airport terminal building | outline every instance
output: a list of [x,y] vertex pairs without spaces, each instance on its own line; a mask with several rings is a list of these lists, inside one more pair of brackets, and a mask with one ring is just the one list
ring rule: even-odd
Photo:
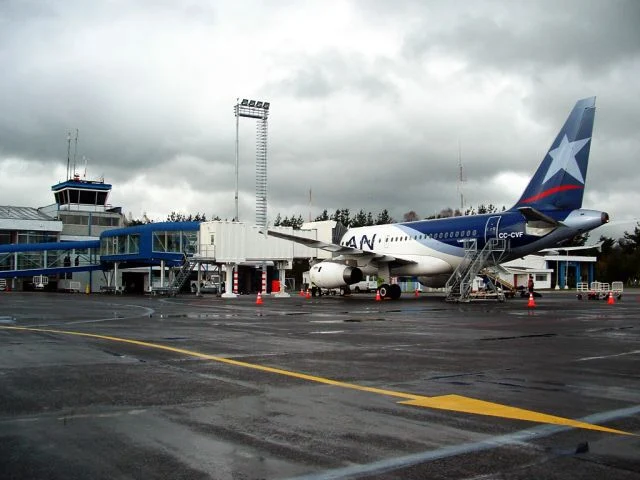
[[[39,289],[88,292],[171,293],[181,291],[200,291],[201,286],[220,294],[264,293],[297,290],[302,283],[302,273],[309,269],[310,260],[331,258],[330,252],[263,235],[258,227],[241,222],[158,222],[127,227],[121,207],[114,207],[107,203],[112,186],[102,181],[83,180],[77,176],[52,186],[55,203],[44,207],[0,206],[0,288],[22,290]],[[537,289],[574,287],[579,282],[593,282],[596,257],[570,256],[557,252],[545,256],[533,255],[503,265],[501,276],[503,282],[514,287],[525,285],[529,274],[534,275]],[[332,221],[306,223],[296,235],[332,243],[343,227]],[[415,290],[416,279],[396,279],[406,292]],[[293,233],[290,227],[277,227],[284,233]]]
[[[76,177],[52,186],[55,203],[39,208],[0,205],[0,288],[19,290],[42,289],[87,292],[163,292],[188,289],[196,276],[198,285],[214,282],[218,292],[252,293],[259,291],[280,291],[280,284],[293,288],[293,282],[287,282],[285,271],[290,270],[303,259],[301,270],[310,258],[327,258],[327,253],[266,236],[255,226],[239,222],[158,222],[126,227],[121,207],[114,207],[107,203],[112,186],[102,181],[88,181]],[[315,238],[319,234],[330,241],[335,222],[320,222],[306,233]]]

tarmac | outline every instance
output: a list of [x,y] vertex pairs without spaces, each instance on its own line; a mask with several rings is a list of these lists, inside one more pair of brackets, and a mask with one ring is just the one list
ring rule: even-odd
[[640,479],[640,291],[625,292],[620,301],[577,300],[575,292],[546,292],[529,308],[527,298],[450,304],[437,294],[405,295],[398,301],[375,301],[373,293],[347,297],[279,298],[265,296],[260,306],[253,295],[226,300],[214,295],[163,297],[68,294],[33,292],[0,292],[0,478],[5,479],[549,479]]

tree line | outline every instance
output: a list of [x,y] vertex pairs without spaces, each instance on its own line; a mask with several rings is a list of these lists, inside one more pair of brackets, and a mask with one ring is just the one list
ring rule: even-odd
[[[623,281],[626,285],[640,286],[640,221],[631,232],[625,231],[622,238],[616,239],[600,235],[600,251],[596,265],[596,278],[602,282]],[[353,215],[349,208],[336,209],[331,215],[326,208],[313,221],[333,220],[349,228],[388,224],[397,222],[386,208],[377,213],[367,212],[361,209]],[[501,209],[492,204],[471,207],[462,212],[458,209],[446,208],[436,214],[422,218],[412,210],[403,214],[402,221],[406,222],[427,219],[447,218],[455,216],[494,213],[507,210],[503,205]],[[204,213],[184,214],[175,211],[168,214],[166,220],[171,222],[192,221],[200,222],[222,220],[217,216],[208,219]],[[282,216],[278,213],[273,223],[274,226],[286,226],[300,229],[304,222],[302,215]],[[584,246],[589,238],[589,234],[581,234],[562,246]],[[129,226],[139,225],[153,222],[144,215],[142,219],[130,219],[125,223]]]
[[[366,212],[361,208],[353,217],[349,208],[335,209],[335,211],[331,216],[325,208],[322,213],[315,217],[313,221],[334,220],[349,228],[395,223],[396,221],[390,214],[388,210],[384,209],[378,213]],[[462,214],[459,209],[445,208],[436,214],[422,218],[413,210],[403,214],[402,221],[407,222],[428,219],[446,218],[455,216],[494,213],[505,210],[504,205],[501,210],[492,204],[486,205],[482,204],[475,208],[473,207],[466,209]],[[222,219],[218,216],[207,219],[205,213],[188,214],[172,211],[165,220],[169,222],[195,222],[218,221]],[[283,217],[278,213],[273,223],[274,226],[286,226],[300,229],[304,222],[302,215],[293,215],[289,217]],[[144,213],[141,219],[130,218],[125,220],[126,226],[132,226],[153,223]]]
[[596,267],[597,279],[604,282],[621,281],[630,286],[640,286],[640,221],[634,228],[633,232],[624,231],[623,237],[616,240],[610,237],[602,236],[598,239],[601,243],[601,252],[598,256]]
[[[346,208],[342,209],[336,209],[332,215],[329,215],[328,210],[324,209],[322,213],[315,217],[313,221],[321,221],[332,220],[340,223],[346,227],[351,228],[396,223],[396,221],[389,213],[387,209],[384,209],[378,213],[366,212],[362,209],[352,215],[350,209]],[[463,213],[458,209],[446,208],[441,210],[436,214],[422,218],[414,211],[412,210],[403,214],[402,221],[406,222],[417,221],[423,219],[427,220],[441,218],[447,218],[456,216],[494,213],[507,210],[504,206],[500,209],[492,204],[486,205],[482,204],[475,208],[473,207],[466,209]],[[274,226],[287,226],[296,229],[300,229],[304,222],[302,215],[293,215],[290,217],[283,217],[278,213],[273,223]]]

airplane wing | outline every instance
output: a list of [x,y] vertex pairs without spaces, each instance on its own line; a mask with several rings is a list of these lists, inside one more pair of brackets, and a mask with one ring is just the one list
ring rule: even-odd
[[295,242],[312,248],[316,248],[331,252],[338,257],[349,258],[360,258],[379,263],[393,263],[405,265],[417,262],[393,256],[381,254],[370,251],[366,251],[352,247],[344,246],[303,237],[276,231],[267,230],[267,234],[274,237]]
[[317,240],[284,233],[271,230],[267,230],[267,234],[274,237],[292,241],[312,248],[316,248],[338,254],[348,253],[357,254],[363,254],[368,253],[355,248],[338,245]]

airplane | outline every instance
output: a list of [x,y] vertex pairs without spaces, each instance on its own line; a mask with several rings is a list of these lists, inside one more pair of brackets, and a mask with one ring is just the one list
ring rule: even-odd
[[338,244],[329,243],[281,232],[267,230],[268,235],[332,252],[333,257],[310,266],[310,281],[318,287],[328,289],[345,288],[362,280],[364,275],[376,275],[384,280],[378,291],[382,298],[398,299],[401,295],[400,285],[390,283],[391,277],[415,276],[422,285],[436,288],[444,286],[451,275],[463,261],[470,244],[479,250],[489,243],[503,242],[500,255],[491,255],[486,261],[486,266],[494,265],[560,245],[578,235],[589,231],[609,222],[609,215],[605,212],[583,209],[582,205],[595,113],[595,96],[577,102],[520,198],[510,209],[497,213],[455,217],[352,228],[347,230]]

